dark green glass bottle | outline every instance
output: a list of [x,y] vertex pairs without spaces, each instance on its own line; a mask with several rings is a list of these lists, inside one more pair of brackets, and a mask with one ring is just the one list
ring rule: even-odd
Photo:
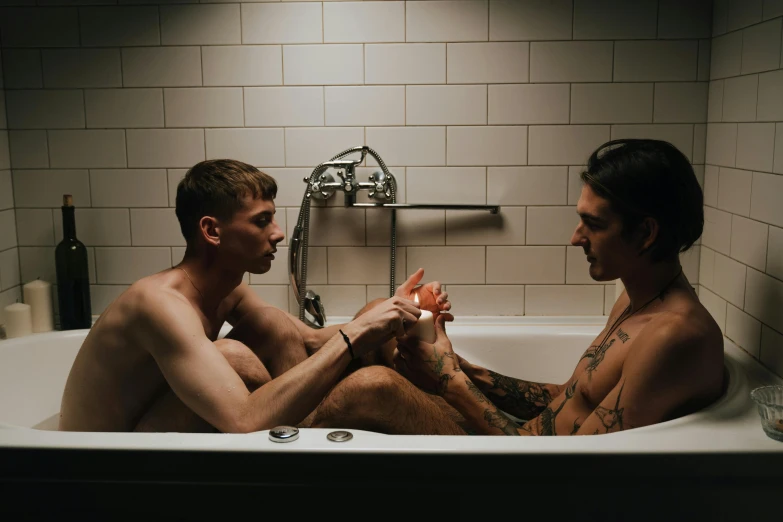
[[75,210],[71,195],[64,195],[62,208],[63,228],[63,240],[57,245],[55,253],[60,321],[62,330],[90,328],[92,323],[91,307],[89,283],[89,273],[86,247],[76,238],[75,223]]

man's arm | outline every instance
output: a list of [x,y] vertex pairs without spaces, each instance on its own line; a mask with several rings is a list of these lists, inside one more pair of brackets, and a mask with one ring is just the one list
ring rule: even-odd
[[472,364],[457,355],[462,370],[472,383],[494,404],[506,412],[520,419],[528,420],[536,417],[549,405],[553,398],[557,397],[570,382],[562,385],[532,382],[505,376],[488,369]]
[[[245,315],[259,308],[272,306],[259,297],[244,281],[232,293],[232,297],[235,303],[228,312],[227,321],[234,327]],[[322,329],[315,329],[308,326],[297,317],[284,310],[283,311],[299,332],[308,355],[312,355],[337,333],[339,329],[344,327],[344,324],[333,325]]]
[[[448,293],[442,291],[441,284],[436,281],[417,287],[424,273],[423,269],[419,269],[398,288],[394,295],[411,300],[416,292],[421,298],[420,308],[434,312],[447,311],[451,308],[451,304],[448,300]],[[307,353],[311,356],[346,325],[339,324],[317,329],[309,327],[297,317],[283,310],[297,329],[302,337]],[[237,324],[239,320],[252,310],[262,307],[272,306],[264,301],[243,282],[233,292],[234,305],[228,314],[228,322],[233,325]]]
[[458,411],[478,434],[495,435],[530,435],[494,405],[470,379],[461,368],[459,356],[453,352],[451,343],[445,332],[445,324],[448,314],[442,314],[435,322],[436,341],[432,344],[423,342],[415,338],[406,337],[398,338],[398,351],[395,356],[394,363],[396,370],[421,389],[442,396],[446,402]]
[[530,433],[522,429],[520,425],[511,419],[504,413],[497,408],[467,376],[464,372],[457,372],[450,380],[443,396],[447,403],[460,412],[477,434],[490,435],[530,435]]
[[722,344],[719,353],[710,347],[708,331],[703,327],[674,314],[666,313],[659,316],[648,324],[638,336],[634,346],[625,363],[619,382],[585,421],[575,434],[582,435],[610,433],[658,423],[666,420],[679,408],[693,401],[709,401],[715,390],[721,390],[721,383],[710,378],[712,373],[722,380],[722,368],[715,372],[710,372],[710,365],[722,365]]
[[[328,391],[332,388],[351,360],[347,346],[341,335],[334,336],[315,354],[252,393],[248,391],[242,380],[215,346],[204,334],[201,321],[190,306],[177,297],[168,295],[156,296],[144,305],[138,321],[140,340],[149,350],[174,393],[193,411],[220,431],[229,432],[247,432],[267,429],[281,424],[294,425],[300,422],[317,407]],[[415,323],[417,310],[413,304],[396,299],[344,327],[344,331],[352,341],[354,353],[359,356],[393,335],[395,330],[402,329],[403,319]]]

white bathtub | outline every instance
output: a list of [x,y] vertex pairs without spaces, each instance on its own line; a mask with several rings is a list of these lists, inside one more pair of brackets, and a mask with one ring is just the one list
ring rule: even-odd
[[[538,477],[563,475],[557,469],[588,467],[590,477],[616,478],[618,465],[626,477],[668,477],[668,485],[680,480],[732,480],[743,476],[743,484],[783,484],[783,444],[767,438],[748,394],[757,385],[782,382],[727,339],[725,343],[725,362],[730,381],[725,395],[701,412],[656,425],[607,435],[576,437],[391,436],[353,429],[350,442],[330,442],[325,436],[332,430],[304,429],[295,442],[282,444],[269,441],[267,431],[246,434],[116,433],[55,432],[62,391],[72,362],[87,330],[35,335],[20,339],[0,341],[0,476],[18,485],[20,480],[45,482],[55,476],[60,484],[72,481],[74,468],[89,478],[88,483],[122,481],[128,472],[136,483],[198,480],[214,482],[226,479],[225,470],[230,467],[234,483],[244,483],[232,474],[256,458],[264,470],[274,470],[275,482],[263,481],[265,487],[324,481],[331,484],[336,476],[359,485],[393,477],[444,482],[443,473],[436,473],[438,459],[459,457],[459,461],[479,472],[491,463],[503,462],[503,471],[495,470],[495,477],[505,476],[510,480],[525,480],[514,470],[535,468]],[[507,375],[542,382],[566,382],[580,356],[605,323],[604,317],[539,318],[479,318],[458,318],[448,329],[456,352],[472,362]],[[458,474],[450,483],[460,485]],[[582,488],[590,486],[577,476]],[[203,464],[194,465],[195,454]],[[329,468],[329,480],[321,475]]]

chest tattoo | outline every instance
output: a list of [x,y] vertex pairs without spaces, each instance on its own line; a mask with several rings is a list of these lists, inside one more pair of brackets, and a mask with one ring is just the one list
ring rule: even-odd
[[588,381],[591,381],[592,374],[604,359],[607,351],[615,343],[615,338],[614,338],[599,346],[591,346],[585,353],[580,360],[585,359],[589,360],[586,370],[588,378]]
[[[561,404],[554,410],[548,406],[545,409],[539,416],[525,424],[522,428],[532,434],[539,435],[556,435],[556,426],[555,424],[556,418],[565,405],[574,395],[576,387],[578,381],[574,381],[574,383],[565,390],[565,398]],[[574,430],[579,430],[575,422]]]
[[607,408],[599,405],[593,413],[599,418],[607,433],[611,430],[617,428],[621,431],[627,428],[632,428],[632,426],[625,424],[623,419],[624,409],[619,406],[621,397],[625,382],[624,381],[618,393],[615,408]]

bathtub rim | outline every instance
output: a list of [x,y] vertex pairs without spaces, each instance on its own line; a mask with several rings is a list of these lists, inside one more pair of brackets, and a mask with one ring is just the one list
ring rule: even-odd
[[[721,421],[720,416],[715,413],[724,397],[699,412],[663,423],[599,437],[526,437],[522,439],[474,436],[470,437],[395,436],[350,429],[354,436],[354,441],[342,445],[325,441],[325,436],[330,430],[302,429],[298,442],[287,444],[277,444],[268,441],[268,430],[245,434],[198,434],[164,433],[154,434],[120,433],[56,432],[0,423],[0,448],[83,449],[121,450],[182,451],[296,452],[315,453],[321,452],[356,453],[379,452],[402,454],[445,453],[470,451],[483,454],[582,453],[599,453],[637,454],[642,446],[645,454],[682,453],[783,452],[783,445],[764,436],[755,410],[745,411],[751,402],[748,394],[735,407],[736,411],[728,421],[747,444],[743,446],[720,436],[709,436],[697,425],[702,420]],[[606,316],[516,316],[498,317],[466,316],[455,321],[454,326],[503,326],[514,327],[539,326],[588,326],[593,328],[605,325]],[[757,382],[783,382],[728,339],[724,337],[724,351],[733,368],[742,376],[750,375],[746,388]],[[35,334],[41,340],[66,336],[84,335],[84,329],[75,331]],[[684,445],[672,436],[685,430],[695,439]],[[0,347],[25,343],[27,338],[2,341]],[[335,322],[345,318],[334,317]],[[398,442],[394,447],[388,442]]]

